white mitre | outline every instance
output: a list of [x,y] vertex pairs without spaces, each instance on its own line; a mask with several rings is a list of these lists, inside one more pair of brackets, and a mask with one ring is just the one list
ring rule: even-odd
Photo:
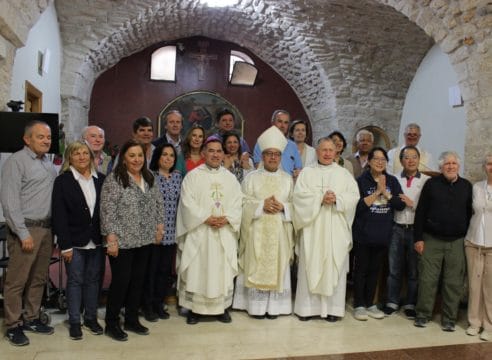
[[257,141],[259,147],[262,152],[269,148],[279,149],[282,153],[287,145],[287,140],[283,133],[275,126],[271,126],[271,127],[264,131],[259,137]]

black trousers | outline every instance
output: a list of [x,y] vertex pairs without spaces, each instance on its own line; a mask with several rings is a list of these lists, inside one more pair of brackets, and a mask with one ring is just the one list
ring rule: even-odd
[[172,245],[151,245],[151,250],[149,264],[145,281],[145,287],[142,300],[142,306],[145,308],[160,306],[162,303],[165,296],[175,295],[175,290],[173,286],[175,282],[175,272],[173,268],[176,251],[176,244]]
[[354,243],[354,272],[353,276],[354,286],[354,308],[361,307],[372,307],[375,294],[377,283],[379,273],[383,264],[383,257],[387,248],[386,246],[378,246]]
[[138,318],[138,312],[144,285],[145,276],[147,269],[150,254],[151,244],[143,247],[128,249],[119,249],[118,257],[109,257],[111,270],[112,274],[112,278],[109,290],[106,308],[106,324],[109,326],[115,325],[119,323],[119,315],[122,308],[125,307],[125,322],[130,323],[135,322]]

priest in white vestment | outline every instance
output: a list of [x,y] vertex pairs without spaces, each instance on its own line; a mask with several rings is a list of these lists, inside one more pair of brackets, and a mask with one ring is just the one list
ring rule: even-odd
[[299,245],[297,249],[299,258],[297,286],[294,309],[294,313],[302,320],[307,320],[313,316],[319,316],[331,322],[335,322],[345,315],[346,276],[349,269],[349,252],[352,246],[352,233],[351,228],[359,196],[358,186],[350,172],[334,162],[336,150],[334,143],[330,138],[322,138],[317,147],[318,164],[304,168],[298,178],[295,186],[293,198],[294,214],[294,226],[300,234]]
[[178,248],[177,263],[179,305],[189,310],[187,316],[187,324],[196,324],[202,315],[216,315],[219,321],[227,323],[232,320],[226,309],[231,306],[233,294],[233,281],[238,271],[237,258],[238,240],[242,209],[242,194],[239,182],[233,174],[221,166],[224,155],[220,139],[211,137],[206,140],[203,153],[206,162],[188,173],[183,181],[180,200],[178,208],[176,231]]
[[237,278],[233,304],[233,308],[245,310],[253,317],[274,319],[279,315],[292,313],[292,297],[290,281],[290,262],[293,256],[293,230],[291,217],[292,211],[292,203],[293,181],[292,176],[282,170],[280,165],[282,153],[287,144],[286,138],[277,127],[272,126],[259,137],[257,143],[262,153],[263,167],[247,175],[242,184],[244,196],[239,256],[240,273]]

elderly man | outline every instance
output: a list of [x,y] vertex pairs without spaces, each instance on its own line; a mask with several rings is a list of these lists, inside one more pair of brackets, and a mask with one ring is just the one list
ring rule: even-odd
[[242,184],[244,198],[239,256],[241,272],[237,279],[233,307],[237,309],[246,310],[248,314],[258,318],[274,319],[281,314],[291,314],[292,306],[290,278],[290,261],[293,256],[293,230],[291,220],[291,203],[293,187],[293,181],[292,177],[280,169],[280,161],[282,152],[287,144],[287,140],[277,127],[272,126],[263,133],[258,139],[258,144],[262,152],[263,168],[252,172],[245,179]]
[[297,180],[293,195],[294,213],[294,226],[300,234],[298,281],[294,311],[302,320],[307,320],[311,317],[318,315],[331,322],[337,321],[345,315],[345,306],[346,279],[349,268],[349,252],[352,246],[352,233],[351,229],[357,204],[360,196],[357,184],[349,171],[335,163],[336,147],[331,138],[322,138],[319,143],[317,149],[318,165],[305,167]]
[[449,151],[441,154],[439,161],[440,175],[427,181],[423,187],[415,215],[414,230],[415,249],[420,256],[418,268],[419,274],[415,326],[420,327],[425,327],[432,316],[437,288],[442,273],[441,291],[443,304],[442,309],[441,327],[443,331],[454,331],[458,313],[459,302],[462,296],[465,270],[464,240],[472,213],[472,186],[470,182],[460,177],[459,172],[460,163],[459,156],[454,152]]
[[[222,109],[221,111],[217,112],[216,117],[216,126],[218,129],[218,133],[214,134],[219,137],[222,137],[224,133],[232,131],[235,129],[235,115],[231,110],[227,109]],[[242,152],[250,153],[250,147],[242,136],[240,139],[240,144]]]
[[414,222],[415,212],[422,189],[429,176],[420,173],[418,169],[420,156],[419,150],[415,146],[409,145],[400,150],[399,159],[403,167],[403,171],[397,177],[403,191],[399,196],[406,205],[404,209],[400,211],[395,211],[394,219],[393,232],[390,243],[388,256],[389,264],[389,272],[387,280],[387,302],[383,310],[386,316],[391,315],[399,309],[400,301],[402,278],[402,270],[406,270],[406,277],[407,283],[406,296],[403,305],[404,312],[407,318],[411,319],[415,319],[415,306],[417,299],[418,278],[417,273],[417,254],[414,248],[413,226]]
[[[281,166],[284,171],[296,178],[302,168],[302,161],[296,144],[292,140],[285,138],[287,139],[287,145],[282,153]],[[271,120],[272,125],[276,126],[284,135],[286,137],[288,133],[290,118],[290,114],[285,110],[276,110],[273,114]],[[254,156],[253,160],[256,167],[258,167],[262,158],[262,152],[257,142],[254,149]]]
[[374,142],[374,137],[373,133],[367,130],[363,129],[356,134],[356,138],[357,152],[347,158],[347,160],[351,162],[353,166],[354,176],[357,179],[368,166],[368,152],[372,149]]
[[26,126],[23,138],[25,147],[8,158],[2,169],[1,201],[7,226],[7,243],[9,255],[8,271],[4,287],[4,307],[6,331],[6,337],[11,344],[17,346],[29,345],[29,340],[23,331],[33,332],[41,334],[52,334],[55,329],[42,323],[39,319],[39,312],[52,251],[51,212],[51,195],[56,172],[54,167],[47,155],[51,145],[51,129],[46,123],[39,121],[33,121]]
[[224,155],[220,138],[210,137],[206,140],[202,153],[206,162],[188,173],[183,181],[180,200],[178,208],[176,231],[178,250],[177,268],[178,278],[179,305],[189,310],[187,316],[187,324],[197,324],[201,315],[216,315],[219,321],[226,323],[232,321],[226,309],[232,304],[234,278],[237,274],[237,247],[242,209],[242,194],[240,186],[233,174],[221,166]]
[[108,174],[108,166],[111,160],[111,157],[105,154],[103,150],[105,143],[105,133],[103,129],[97,126],[92,125],[84,128],[82,132],[82,138],[92,151],[94,154],[96,170],[104,174]]
[[424,150],[419,147],[418,144],[421,137],[421,130],[419,125],[415,123],[409,123],[405,128],[404,133],[404,137],[405,145],[396,147],[388,151],[388,157],[389,159],[387,167],[387,172],[393,175],[397,176],[402,170],[402,165],[399,159],[399,155],[401,150],[406,146],[414,146],[418,148],[420,155],[419,167],[418,170],[421,171],[432,171],[435,169],[432,158],[431,154]]

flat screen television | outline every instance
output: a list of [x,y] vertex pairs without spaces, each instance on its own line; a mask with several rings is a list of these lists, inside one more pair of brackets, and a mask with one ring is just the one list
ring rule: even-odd
[[24,145],[23,138],[24,129],[27,123],[34,120],[38,120],[46,122],[51,127],[52,141],[49,153],[59,153],[59,125],[58,114],[54,113],[42,113],[20,112],[0,112],[0,152],[11,153],[15,152],[23,148]]

